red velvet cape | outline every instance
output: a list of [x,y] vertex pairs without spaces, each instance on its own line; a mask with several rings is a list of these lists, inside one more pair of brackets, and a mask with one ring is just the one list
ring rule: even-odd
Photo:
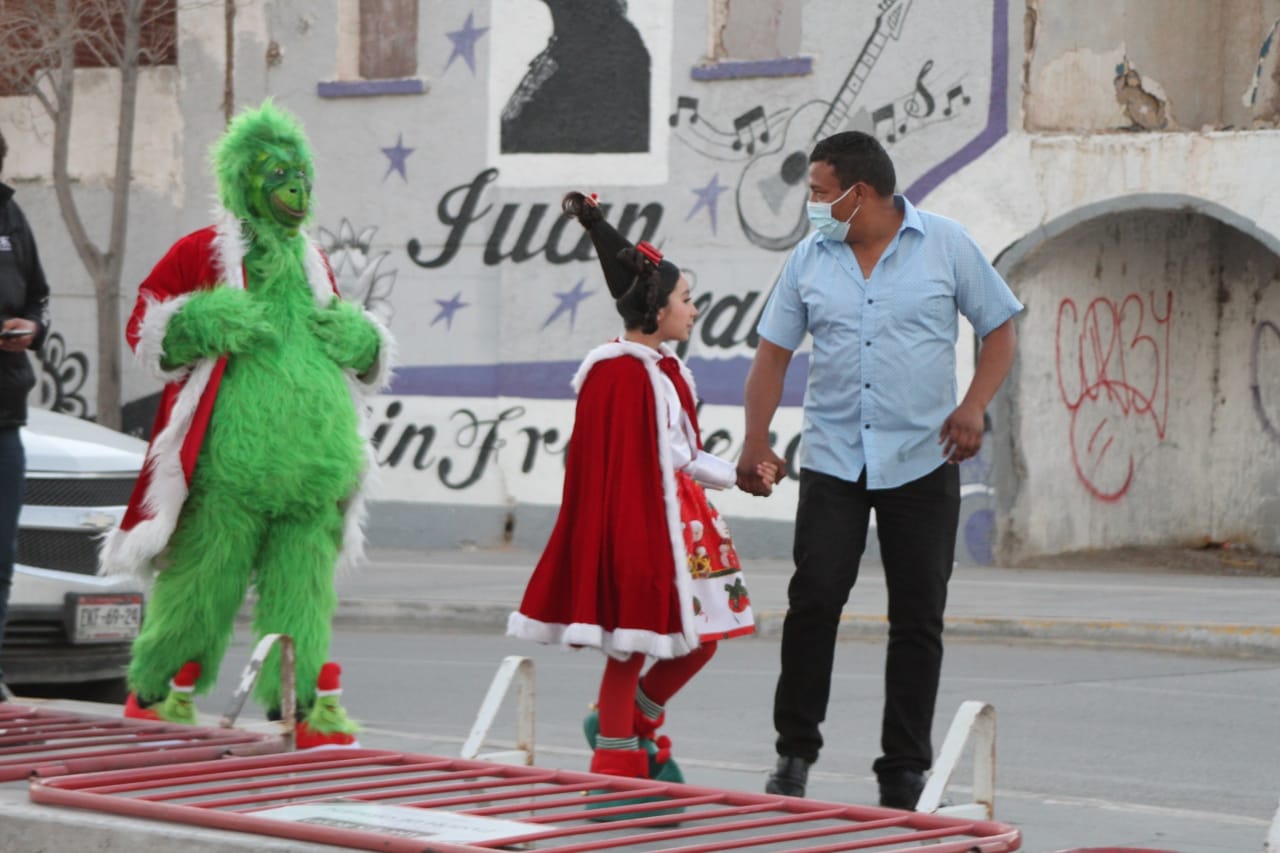
[[597,646],[618,657],[635,650],[666,658],[682,655],[697,646],[696,634],[686,627],[683,612],[692,613],[684,563],[677,504],[674,531],[669,510],[677,496],[667,494],[665,481],[671,477],[669,454],[659,443],[657,403],[654,388],[658,368],[635,356],[621,355],[592,363],[579,393],[574,428],[567,452],[562,502],[556,525],[528,585],[518,613],[512,617],[509,633],[543,642]]

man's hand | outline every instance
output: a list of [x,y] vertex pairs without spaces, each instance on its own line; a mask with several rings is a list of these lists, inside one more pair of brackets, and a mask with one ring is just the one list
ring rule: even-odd
[[5,320],[0,325],[0,332],[4,333],[0,338],[0,351],[13,352],[20,352],[29,348],[38,330],[37,324],[33,321],[23,318],[10,318]]
[[949,463],[958,464],[976,455],[981,447],[984,423],[983,412],[979,407],[962,403],[948,417],[941,427],[939,443],[943,445],[943,453]]
[[737,484],[740,489],[756,496],[766,497],[771,494],[774,484],[785,475],[786,461],[780,457],[766,444],[753,442],[745,444],[737,465]]

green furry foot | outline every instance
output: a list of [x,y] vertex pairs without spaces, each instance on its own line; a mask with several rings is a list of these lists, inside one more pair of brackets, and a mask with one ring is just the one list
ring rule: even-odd
[[151,708],[159,718],[167,722],[189,725],[197,725],[197,713],[193,695],[189,692],[171,690],[162,702],[152,705]]
[[347,713],[339,701],[337,696],[318,696],[314,704],[306,717],[306,723],[311,730],[323,734],[338,734],[355,735],[359,730],[359,726],[348,717]]

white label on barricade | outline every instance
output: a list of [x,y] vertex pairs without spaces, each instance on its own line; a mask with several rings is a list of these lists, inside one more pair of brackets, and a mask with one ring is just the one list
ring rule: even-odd
[[352,801],[290,805],[253,812],[252,816],[344,829],[374,832],[398,837],[460,843],[484,841],[523,835],[538,831],[544,827],[512,821],[461,814],[447,811]]

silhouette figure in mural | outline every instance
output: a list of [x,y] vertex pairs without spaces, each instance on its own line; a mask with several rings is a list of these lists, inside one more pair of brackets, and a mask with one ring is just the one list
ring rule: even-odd
[[501,152],[505,154],[526,153],[631,153],[649,151],[651,62],[648,51],[636,27],[627,19],[624,0],[543,0],[552,15],[553,31],[545,49],[531,61],[530,68],[506,104],[501,117]]

